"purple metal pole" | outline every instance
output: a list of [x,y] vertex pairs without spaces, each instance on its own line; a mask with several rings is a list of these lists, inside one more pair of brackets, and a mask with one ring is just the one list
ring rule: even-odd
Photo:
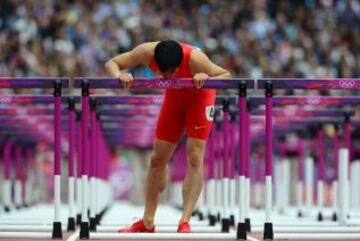
[[81,123],[82,145],[82,168],[81,172],[82,176],[82,209],[81,216],[80,235],[80,239],[89,239],[90,234],[89,233],[89,225],[87,211],[88,213],[88,198],[89,200],[88,191],[89,187],[88,183],[89,159],[89,131],[88,127],[89,123],[89,84],[85,80],[82,84],[82,116]]
[[[69,117],[69,128],[68,132],[69,136],[69,152],[68,156],[69,162],[68,173],[69,171],[69,177],[74,177],[74,158],[75,140],[75,121],[76,123],[75,117],[75,113],[74,108],[73,110],[71,106],[70,108]],[[74,107],[75,109],[75,106]]]
[[228,178],[230,177],[230,173],[229,150],[229,112],[227,111],[224,112],[223,127],[223,177]]
[[96,217],[95,219],[96,212],[95,208],[96,193],[97,191],[95,186],[96,186],[95,180],[96,164],[96,114],[96,99],[91,97],[90,102],[90,106],[91,110],[90,115],[90,145],[91,149],[90,168],[89,174],[90,176],[90,187],[91,191],[90,204],[90,230],[92,231],[96,231]]
[[54,84],[54,205],[54,218],[52,234],[52,239],[62,239],[62,225],[60,217],[61,192],[61,100],[61,81],[56,81]]
[[90,109],[91,107],[90,116],[90,144],[91,152],[89,172],[89,176],[94,177],[95,167],[95,158],[96,160],[95,153],[96,146],[95,141],[95,137],[96,119],[96,111],[94,106],[92,106],[96,104],[93,103],[94,99],[91,98],[90,101]]
[[250,113],[248,112],[246,112],[245,125],[245,135],[244,140],[245,138],[246,145],[245,156],[246,154],[245,163],[245,176],[248,178],[250,178],[250,150],[251,146],[250,133]]
[[68,139],[69,146],[68,161],[69,159],[68,168],[68,177],[69,175],[68,182],[68,199],[69,213],[67,229],[69,231],[75,231],[75,221],[76,223],[75,216],[75,204],[74,200],[75,200],[74,196],[75,192],[74,165],[74,161],[75,139],[75,128],[76,122],[75,103],[75,99],[73,98],[69,98],[68,100],[69,110]]
[[318,133],[318,139],[317,137],[318,147],[318,179],[322,181],[324,181],[325,173],[325,155],[324,134],[322,129],[320,129]]
[[97,146],[96,155],[96,176],[97,178],[101,178],[101,166],[102,166],[100,162],[102,156],[101,139],[100,135],[102,130],[100,126],[99,115],[97,118],[96,141],[96,148]]
[[82,167],[82,138],[81,140],[82,135],[81,128],[81,124],[82,122],[80,116],[79,119],[76,125],[77,125],[77,177],[80,178],[81,178],[82,172],[83,174]]
[[55,141],[54,150],[54,175],[61,175],[61,96],[55,96],[54,101],[54,109],[55,107],[54,114],[54,143]]
[[234,121],[230,123],[230,133],[229,131],[230,139],[230,144],[229,142],[230,148],[230,172],[229,174],[231,178],[235,178],[235,160],[236,162],[235,153],[236,155],[235,151],[236,139],[235,141],[236,135],[236,130],[235,121]]
[[245,200],[246,194],[246,177],[245,179],[246,171],[246,138],[246,114],[247,104],[246,100],[247,92],[247,87],[246,82],[241,82],[239,86],[239,172],[239,215],[237,230],[237,239],[242,239],[247,240],[247,234],[248,228],[245,222],[246,214],[246,198]]
[[82,144],[82,170],[81,174],[84,175],[88,175],[89,167],[88,145],[89,137],[88,129],[89,111],[89,97],[87,96],[83,96],[82,103],[82,115],[81,124]]
[[239,176],[245,176],[246,172],[245,173],[246,165],[246,142],[245,138],[246,122],[246,96],[244,97],[240,97],[239,100]]
[[98,153],[99,155],[98,139],[99,133],[99,129],[100,127],[97,114],[95,112],[95,119],[94,126],[95,124],[94,131],[94,144],[95,148],[94,153],[94,163],[93,176],[97,178],[98,176],[98,168],[99,164],[98,162],[99,158]]
[[265,175],[268,176],[272,176],[272,141],[273,137],[272,126],[272,97],[266,97],[266,117],[265,121],[266,143],[266,162]]
[[104,180],[106,180],[105,175],[105,169],[104,167],[106,163],[103,162],[106,162],[104,150],[104,145],[103,134],[102,129],[99,134],[99,143],[100,141],[99,148],[99,155],[101,158],[101,163],[99,171],[100,175],[100,179],[101,178]]
[[273,153],[272,146],[273,135],[272,124],[272,105],[273,87],[271,82],[267,82],[265,88],[265,105],[266,109],[265,114],[265,135],[266,133],[265,142],[265,156],[266,160],[265,165],[266,187],[266,202],[265,206],[266,212],[266,221],[264,225],[264,229],[263,238],[264,240],[268,239],[272,240],[274,239],[273,226],[271,219],[272,215],[272,196],[273,192],[272,185],[272,173],[273,175],[272,167],[273,163],[272,162],[272,157]]

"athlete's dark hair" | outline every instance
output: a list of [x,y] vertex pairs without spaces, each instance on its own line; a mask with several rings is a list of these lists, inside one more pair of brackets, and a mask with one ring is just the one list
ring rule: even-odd
[[183,54],[181,45],[177,42],[172,40],[165,40],[167,41],[163,41],[159,42],[155,48],[154,58],[158,68],[161,72],[164,72],[174,70],[178,67],[179,67],[181,63],[183,58]]

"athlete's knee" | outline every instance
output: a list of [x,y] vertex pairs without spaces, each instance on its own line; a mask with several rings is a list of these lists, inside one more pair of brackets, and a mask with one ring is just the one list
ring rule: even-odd
[[155,169],[161,169],[165,168],[167,164],[167,160],[162,156],[160,154],[154,153],[153,153],[151,157],[151,161],[150,168]]
[[201,149],[197,148],[189,148],[187,155],[188,161],[188,168],[193,169],[198,169],[202,168],[203,160],[203,152]]

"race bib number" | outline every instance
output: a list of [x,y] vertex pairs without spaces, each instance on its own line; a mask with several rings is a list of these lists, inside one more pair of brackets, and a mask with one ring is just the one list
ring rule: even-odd
[[215,106],[208,106],[205,108],[205,112],[206,118],[208,121],[212,121],[214,120],[215,110]]

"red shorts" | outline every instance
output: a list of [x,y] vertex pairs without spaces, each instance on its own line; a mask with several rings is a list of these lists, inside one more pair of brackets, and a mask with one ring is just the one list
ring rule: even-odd
[[166,90],[164,101],[162,105],[156,127],[156,138],[158,139],[167,141],[173,143],[177,143],[182,136],[184,130],[186,129],[187,137],[198,138],[206,141],[211,130],[213,118],[214,118],[216,92],[215,90],[202,89],[198,90]]

